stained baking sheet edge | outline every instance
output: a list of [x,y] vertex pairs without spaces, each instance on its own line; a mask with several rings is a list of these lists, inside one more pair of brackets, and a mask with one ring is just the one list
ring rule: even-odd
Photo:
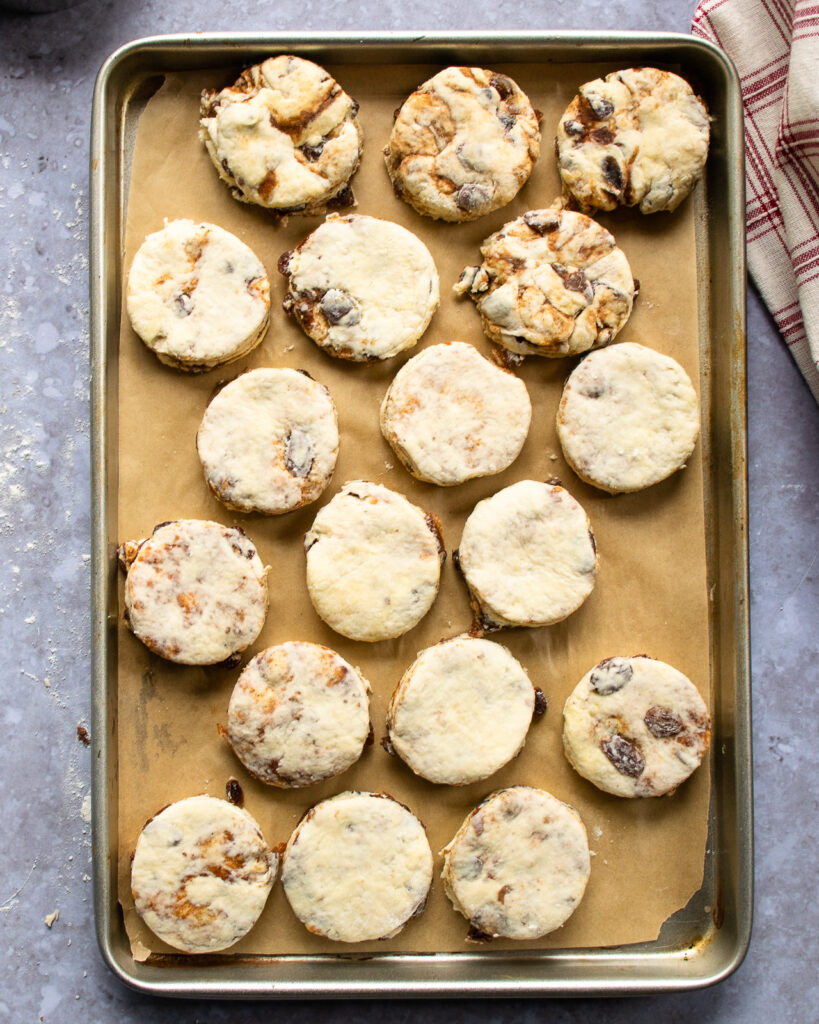
[[[128,985],[158,995],[242,998],[631,994],[703,987],[723,979],[742,961],[751,934],[752,835],[745,427],[745,307],[743,134],[738,79],[726,56],[708,44],[684,35],[554,33],[426,35],[365,33],[316,35],[211,35],[155,37],[130,43],[113,54],[99,72],[94,100],[91,157],[91,305],[93,557],[92,620],[94,889],[98,940],[106,964]],[[424,955],[267,957],[225,966],[161,966],[135,963],[124,931],[116,892],[117,713],[114,682],[116,659],[116,433],[116,366],[120,297],[119,278],[129,162],[136,116],[164,71],[244,63],[274,52],[297,52],[324,62],[487,63],[502,61],[593,62],[679,65],[707,100],[716,121],[698,233],[703,407],[709,418],[706,487],[713,676],[721,680],[714,692],[713,778],[704,882],[699,893],[665,924],[657,941],[612,949]]]

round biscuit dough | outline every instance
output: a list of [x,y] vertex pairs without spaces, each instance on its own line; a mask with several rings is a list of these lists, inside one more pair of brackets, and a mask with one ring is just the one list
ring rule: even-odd
[[584,676],[567,700],[564,709],[563,743],[566,757],[578,773],[605,792],[624,797],[651,797],[672,793],[701,764],[710,739],[710,720],[706,706],[693,683],[673,667],[644,655],[606,658]]
[[196,438],[197,449],[207,483],[217,498],[229,508],[244,512],[257,512],[273,515],[289,512],[316,500],[327,486],[334,471],[338,453],[339,437],[336,410],[328,389],[302,370],[262,368],[242,374],[219,391],[208,405]]
[[457,555],[480,625],[488,630],[509,626],[541,626],[559,622],[581,606],[593,589],[598,563],[596,548],[588,517],[578,502],[561,486],[527,480],[509,486],[477,504],[467,519]]
[[388,739],[393,749],[415,773],[431,782],[452,785],[465,785],[490,776],[513,758],[523,747],[535,707],[535,690],[524,669],[505,647],[484,639],[465,636],[442,642],[421,652],[403,677],[393,695],[387,714]]
[[428,80],[406,99],[397,115],[385,152],[386,166],[396,194],[421,214],[452,222],[472,221],[509,203],[527,181],[540,150],[539,121],[526,95],[510,77],[482,68],[448,67]]
[[689,377],[674,359],[639,344],[622,342],[608,349],[589,354],[575,369],[566,382],[557,415],[557,433],[567,462],[582,480],[611,493],[638,491],[665,479],[683,467],[694,450],[699,433],[700,419],[698,399]]
[[638,206],[643,213],[674,209],[686,198],[701,175],[707,157],[710,130],[708,110],[686,81],[671,72],[645,67],[622,70],[582,85],[562,117],[557,128],[556,149],[563,188],[584,207],[613,211],[618,205]]
[[182,219],[166,222],[164,229],[147,236],[135,255],[129,272],[126,301],[128,316],[135,332],[163,363],[188,372],[203,372],[246,355],[259,343],[267,330],[270,304],[270,288],[266,270],[250,248],[233,235],[216,225]]
[[307,812],[295,829],[283,854],[282,883],[290,906],[309,931],[332,940],[351,943],[388,938],[400,932],[409,919],[423,911],[432,879],[433,858],[423,825],[407,808],[383,793],[346,792],[319,803]]
[[427,514],[395,491],[366,481],[354,481],[348,483],[320,510],[305,537],[307,588],[316,613],[333,629],[351,639],[371,642],[398,637],[416,625],[431,608],[438,591],[442,563],[445,555],[437,517]]
[[564,357],[608,344],[624,326],[632,311],[636,288],[629,264],[610,232],[586,215],[568,210],[542,209],[529,211],[488,237],[481,247],[482,265],[466,267],[454,289],[457,294],[467,294],[476,302],[485,334],[490,340],[518,354]]
[[354,201],[348,184],[360,161],[363,134],[356,118],[358,105],[324,69],[306,59],[282,54],[246,69],[234,84],[221,90],[204,90],[201,98],[199,135],[221,179],[228,185],[234,198],[282,213],[314,214],[323,212],[330,202],[350,207]]
[[158,526],[150,537],[140,543],[128,542],[124,547],[131,550],[124,591],[125,615],[132,631],[151,651],[170,661],[188,665],[218,664],[236,655],[256,640],[264,623],[268,604],[267,572],[253,544],[242,530],[203,520],[179,520]]
[[428,347],[408,361],[399,371],[387,391],[380,410],[381,431],[406,469],[418,479],[443,486],[452,486],[473,478],[495,474],[504,470],[516,459],[526,439],[531,419],[531,404],[524,381],[481,356],[471,344],[452,342]]
[[260,917],[277,873],[278,855],[267,846],[257,823],[248,812],[220,799],[202,795],[183,799],[164,808],[145,825],[137,841],[131,867],[131,889],[137,913],[160,939],[185,953],[213,953],[227,948],[245,936]]
[[455,909],[467,919],[480,938],[502,937],[531,941],[560,927],[576,909],[582,899],[590,872],[590,857],[586,830],[577,812],[547,792],[523,785],[494,792],[472,811],[445,850],[442,876],[447,894]]
[[369,683],[336,652],[320,645],[306,642],[286,642],[262,651],[248,663],[236,683],[229,703],[227,736],[234,752],[250,774],[266,783],[281,787],[302,787],[330,778],[346,770],[359,758],[370,733],[369,706]]
[[293,250],[282,254],[278,266],[289,282],[283,302],[284,309],[294,316],[307,335],[330,355],[352,361],[385,360],[415,345],[426,329],[439,303],[439,276],[431,255],[421,240],[400,225],[368,216],[332,214]]

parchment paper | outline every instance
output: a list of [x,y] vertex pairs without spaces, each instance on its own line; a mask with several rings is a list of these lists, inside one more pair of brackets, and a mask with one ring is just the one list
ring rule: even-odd
[[[479,262],[479,245],[487,235],[524,211],[548,205],[560,191],[551,147],[555,123],[578,86],[613,66],[498,65],[519,82],[543,115],[543,152],[529,182],[511,205],[470,225],[441,224],[419,216],[392,194],[381,155],[397,107],[412,90],[441,66],[328,67],[360,104],[366,151],[353,183],[360,212],[398,222],[419,235],[431,250],[441,276],[442,303],[419,347],[383,364],[371,366],[336,361],[321,352],[281,310],[284,285],[276,261],[322,220],[292,216],[286,224],[232,199],[197,139],[199,90],[232,82],[241,68],[169,76],[140,119],[129,194],[123,280],[143,236],[178,216],[214,222],[237,234],[255,250],[269,271],[272,287],[271,327],[260,348],[242,361],[197,377],[166,368],[141,344],[123,316],[119,370],[119,540],[146,537],[157,523],[185,516],[243,526],[270,567],[270,613],[258,642],[244,657],[289,638],[325,643],[361,669],[372,685],[371,715],[376,739],[353,769],[323,784],[294,791],[275,790],[251,779],[218,734],[239,670],[180,668],[153,655],[122,626],[119,637],[119,895],[136,955],[173,952],[145,927],[134,912],[129,883],[130,856],[144,821],[170,802],[202,792],[222,797],[229,777],[238,778],[248,807],[271,845],[283,843],[309,805],[346,789],[386,790],[424,820],[435,859],[435,879],[427,910],[392,940],[350,946],[331,943],[308,933],[292,914],[278,881],[258,925],[225,958],[261,954],[404,950],[457,951],[477,948],[465,942],[467,923],[448,903],[440,879],[440,851],[475,804],[495,789],[514,784],[539,785],[579,810],[593,851],[591,877],[583,902],[563,928],[530,946],[497,940],[487,948],[598,947],[654,939],[666,917],[683,906],[702,883],[709,794],[707,763],[671,797],[631,801],[603,794],[572,772],[561,750],[562,705],[582,674],[604,657],[644,653],[671,663],[692,679],[708,701],[710,681],[701,445],[684,471],[642,493],[610,497],[580,482],[563,462],[553,423],[562,385],[577,360],[528,359],[520,371],[533,401],[533,425],[520,458],[504,473],[448,489],[418,483],[405,472],[379,433],[378,408],[392,376],[413,352],[439,342],[460,339],[491,355],[473,304],[450,291],[464,265]],[[419,649],[467,630],[472,622],[465,587],[451,561],[466,517],[477,501],[518,480],[558,477],[589,513],[600,554],[598,582],[588,601],[562,624],[531,630],[505,630],[493,637],[510,648],[548,698],[548,713],[534,722],[522,755],[488,780],[462,788],[435,786],[418,778],[380,747],[388,698]],[[448,554],[438,599],[426,619],[402,638],[370,645],[346,640],[321,623],[306,594],[302,538],[318,510],[349,479],[381,482],[441,517]],[[335,478],[318,503],[283,517],[244,516],[221,507],[205,485],[193,439],[215,385],[260,365],[303,368],[329,387],[338,408],[342,440]],[[599,218],[615,235],[642,286],[633,317],[618,339],[640,341],[674,357],[699,381],[694,205],[690,199],[675,213],[646,216],[630,210]]]

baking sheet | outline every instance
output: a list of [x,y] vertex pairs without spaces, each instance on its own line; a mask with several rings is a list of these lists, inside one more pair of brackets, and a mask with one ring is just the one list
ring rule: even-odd
[[[220,796],[230,775],[240,779],[248,807],[272,845],[283,841],[308,805],[346,788],[384,789],[415,810],[426,823],[433,852],[444,846],[473,805],[494,789],[517,783],[539,785],[577,807],[588,829],[593,856],[591,881],[581,906],[564,927],[531,948],[601,947],[655,938],[663,921],[696,891],[702,879],[710,788],[707,764],[670,799],[625,802],[598,792],[573,774],[563,758],[560,736],[562,702],[580,677],[603,656],[644,652],[680,667],[709,699],[709,629],[701,445],[684,472],[642,494],[609,497],[579,482],[561,460],[553,420],[563,380],[576,361],[528,360],[520,371],[533,400],[533,426],[521,457],[504,474],[445,490],[416,482],[403,470],[378,432],[378,406],[392,376],[411,353],[375,367],[336,363],[317,349],[280,310],[284,282],[274,270],[279,254],[297,243],[321,219],[293,217],[285,224],[232,200],[195,136],[199,90],[233,81],[238,68],[170,76],[141,117],[134,156],[125,239],[125,268],[145,235],[173,216],[212,221],[240,235],[266,263],[273,287],[271,329],[259,349],[241,362],[194,379],[160,365],[123,322],[120,341],[118,534],[121,540],[144,536],[158,522],[177,517],[202,517],[244,527],[270,566],[271,612],[254,651],[289,638],[323,642],[360,667],[373,686],[372,718],[378,742],[390,693],[419,649],[469,628],[471,617],[464,587],[448,557],[438,600],[421,624],[400,640],[366,646],[340,638],[318,620],[306,595],[301,537],[321,505],[348,479],[363,477],[391,486],[442,519],[448,554],[457,546],[464,519],[476,501],[519,479],[558,476],[589,512],[602,560],[597,585],[586,604],[562,624],[535,630],[505,630],[494,638],[509,646],[550,700],[546,717],[534,723],[524,753],[491,779],[460,789],[425,784],[375,744],[349,773],[321,785],[291,792],[270,789],[250,779],[217,734],[238,670],[178,668],[153,656],[121,627],[118,664],[119,890],[127,928],[140,956],[171,951],[147,931],[133,912],[128,883],[129,856],[143,822],[165,804],[198,791]],[[210,497],[193,447],[196,429],[213,386],[251,366],[301,366],[329,387],[337,403],[343,438],[335,479],[318,504],[277,520],[231,513]],[[353,183],[361,212],[399,222],[425,239],[437,263],[442,283],[442,305],[418,348],[441,341],[465,340],[490,355],[474,306],[449,292],[463,265],[477,261],[479,243],[490,232],[527,209],[548,205],[560,189],[549,147],[554,124],[579,83],[618,65],[496,65],[518,81],[544,115],[544,151],[528,184],[511,205],[470,225],[444,225],[422,219],[392,195],[380,155],[397,105],[440,65],[416,66],[328,67],[360,102],[366,154]],[[643,288],[633,316],[619,339],[643,342],[680,360],[695,381],[700,379],[694,196],[673,214],[645,218],[631,210],[600,218],[615,234]],[[224,955],[406,950],[464,951],[467,923],[453,912],[437,879],[427,911],[392,941],[343,947],[311,936],[294,918],[278,885],[257,928]],[[492,948],[529,948],[496,940]]]

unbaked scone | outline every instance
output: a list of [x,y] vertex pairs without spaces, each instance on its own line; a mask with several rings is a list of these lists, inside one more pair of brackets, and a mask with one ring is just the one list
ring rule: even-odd
[[228,384],[213,397],[206,410],[196,438],[197,449],[208,485],[218,499],[230,509],[274,515],[289,512],[316,500],[331,480],[338,454],[339,438],[336,409],[328,389],[302,370],[263,368],[246,372]]
[[482,638],[462,636],[440,643],[421,652],[401,680],[392,697],[387,714],[387,739],[390,747],[417,774],[431,782],[452,785],[466,785],[491,775],[514,757],[523,746],[535,707],[535,690],[524,669],[504,646]]
[[455,909],[469,920],[473,930],[470,936],[476,940],[499,937],[531,941],[562,926],[582,900],[590,873],[590,857],[586,830],[577,812],[547,792],[530,787],[518,786],[494,792],[471,812],[444,851],[443,877],[445,890]]
[[385,487],[365,481],[347,482],[331,501],[320,510],[305,537],[307,588],[316,612],[331,628],[351,639],[372,642],[399,637],[417,624],[430,608],[437,595],[441,568],[445,555],[438,519],[410,503],[404,496]]
[[169,805],[148,821],[138,839],[131,866],[131,888],[136,910],[154,934],[173,947],[187,953],[212,953],[225,949],[245,937],[261,915],[278,870],[278,855],[268,847],[257,823],[248,812],[220,799],[200,794]]
[[122,560],[127,572],[124,589],[125,617],[132,631],[150,650],[168,660],[187,665],[212,665],[236,656],[257,639],[265,619],[268,601],[267,572],[252,542],[242,530],[206,520],[179,520],[157,526],[150,537],[140,542],[126,542],[120,550],[126,553]]
[[354,204],[349,182],[359,163],[363,136],[356,116],[359,106],[323,68],[303,58],[282,54],[246,69],[234,84],[219,91],[211,89],[202,91],[199,134],[220,176],[236,199],[283,213],[314,214],[323,212],[330,203],[346,207]]
[[471,344],[452,342],[428,347],[408,361],[399,371],[388,389],[380,409],[381,431],[406,469],[419,480],[449,487],[473,478],[499,473],[508,467],[519,454],[527,435],[531,419],[531,404],[525,384],[513,374],[482,357]]
[[561,486],[525,479],[479,502],[466,520],[456,558],[467,584],[479,624],[485,631],[510,626],[541,626],[559,622],[581,606],[593,589],[598,563],[596,547],[587,514],[576,500]]
[[672,793],[701,763],[710,740],[710,720],[705,703],[692,682],[675,668],[644,655],[606,658],[584,676],[567,700],[564,709],[563,743],[566,757],[578,773],[605,792],[624,797],[652,797]]
[[707,157],[710,130],[708,110],[686,81],[671,72],[649,67],[622,70],[584,84],[563,115],[557,129],[556,146],[559,168],[564,187],[583,207],[613,211],[618,205],[638,206],[643,213],[674,209],[685,199],[700,176]]
[[467,294],[476,302],[485,334],[494,342],[518,354],[557,357],[572,355],[608,344],[623,327],[631,314],[637,286],[628,262],[609,231],[585,215],[567,210],[541,209],[527,212],[487,238],[481,248],[483,264],[465,268],[453,290],[458,294]]
[[539,154],[540,138],[538,118],[526,95],[510,77],[488,70],[466,67],[449,67],[432,77],[411,94],[398,111],[385,153],[387,169],[396,194],[421,214],[451,222],[471,221],[509,203],[527,180]]
[[409,919],[423,911],[432,879],[432,855],[423,825],[407,808],[384,793],[345,792],[311,807],[294,830],[283,855],[282,882],[290,907],[310,932],[335,941],[358,942],[388,938],[400,932]]
[[265,783],[281,787],[302,787],[330,778],[346,770],[359,758],[370,733],[369,706],[369,685],[359,672],[331,649],[314,643],[291,641],[265,650],[254,657],[243,670],[233,690],[228,709],[227,737],[236,755],[250,773]]
[[267,330],[270,304],[270,285],[265,269],[250,248],[233,235],[216,225],[181,219],[166,222],[164,229],[147,236],[134,257],[129,273],[126,299],[128,316],[135,332],[163,363],[191,372],[202,372],[244,356],[259,343]]
[[582,480],[611,493],[638,491],[665,479],[683,467],[694,450],[699,433],[700,419],[698,399],[688,375],[675,360],[650,348],[631,342],[622,342],[607,349],[589,354],[574,370],[566,382],[557,415],[557,433],[567,462]]
[[439,277],[432,257],[422,241],[400,225],[368,216],[332,214],[293,250],[284,253],[277,264],[280,272],[288,278],[288,289],[283,301],[284,310],[293,315],[307,335],[330,355],[357,362],[387,359],[415,345],[426,329],[439,302]]

